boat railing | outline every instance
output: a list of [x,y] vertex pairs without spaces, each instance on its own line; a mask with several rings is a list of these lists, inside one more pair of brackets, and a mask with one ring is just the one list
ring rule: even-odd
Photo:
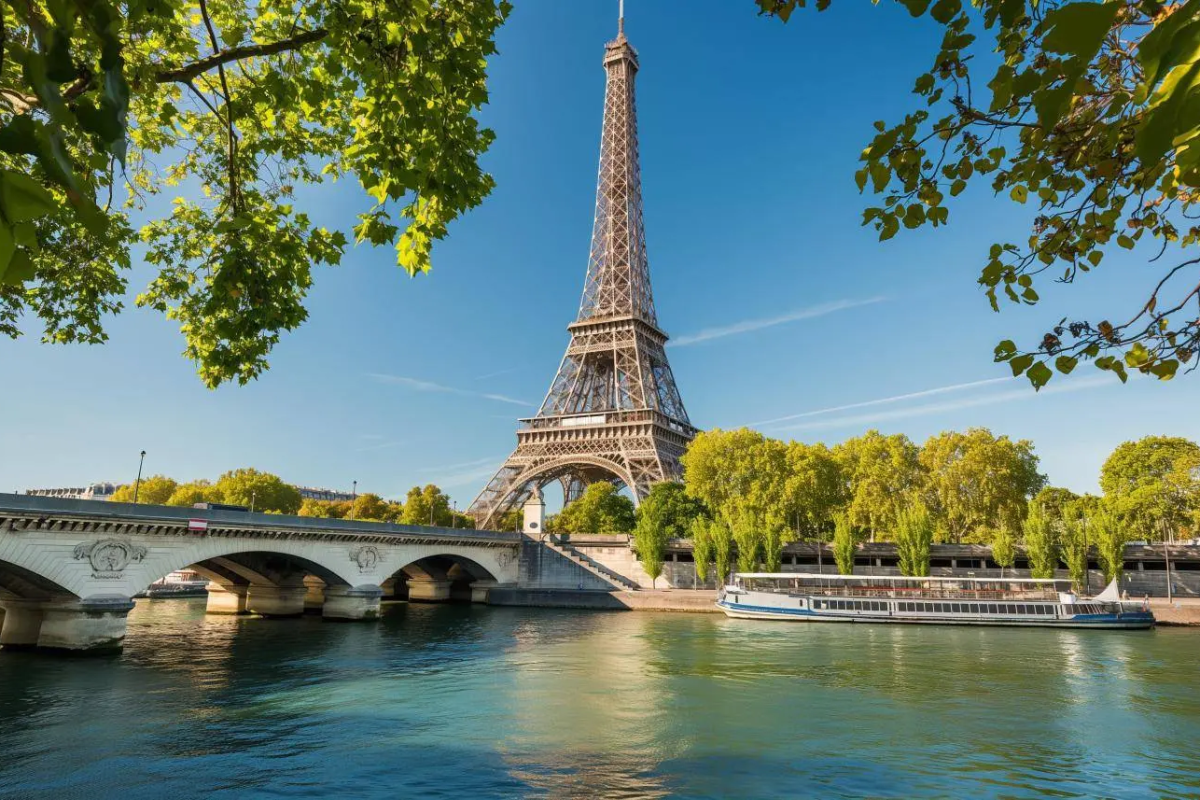
[[985,589],[898,587],[826,587],[802,586],[749,587],[755,590],[815,596],[878,599],[882,598],[897,599],[970,599],[1012,602],[1021,601],[1054,601],[1058,599],[1057,591],[1038,589],[1013,590]]

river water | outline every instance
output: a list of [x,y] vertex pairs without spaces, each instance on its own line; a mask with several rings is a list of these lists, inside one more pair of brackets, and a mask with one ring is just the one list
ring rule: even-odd
[[1200,631],[1106,632],[775,623],[729,620],[720,616],[407,605],[389,607],[379,625],[205,616],[203,600],[139,601],[121,657],[72,659],[0,652],[0,798],[242,798],[737,797],[1200,797]]

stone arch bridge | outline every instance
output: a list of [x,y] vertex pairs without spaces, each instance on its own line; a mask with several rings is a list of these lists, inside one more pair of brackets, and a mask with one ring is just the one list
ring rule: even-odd
[[220,510],[209,510],[0,494],[0,646],[68,650],[119,649],[134,596],[173,571],[190,567],[210,580],[209,613],[255,613],[266,617],[291,616],[319,609],[325,618],[344,620],[376,619],[384,595],[406,596],[412,600],[436,601],[456,598],[484,602],[491,587],[516,585],[521,535]]

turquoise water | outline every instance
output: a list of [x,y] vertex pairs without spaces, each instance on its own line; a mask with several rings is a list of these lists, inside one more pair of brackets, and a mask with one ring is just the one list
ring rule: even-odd
[[704,615],[601,613],[464,606],[394,606],[377,625],[204,616],[203,601],[142,601],[132,615],[125,653],[110,659],[68,659],[0,652],[0,798],[194,798],[297,797],[375,798],[600,797],[1100,797],[1143,798],[1200,796],[1196,751],[1200,738],[1200,630],[1116,632],[767,623]]

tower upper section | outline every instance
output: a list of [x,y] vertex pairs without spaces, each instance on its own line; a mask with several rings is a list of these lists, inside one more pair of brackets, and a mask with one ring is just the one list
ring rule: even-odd
[[603,63],[607,75],[595,215],[588,270],[577,323],[625,317],[639,319],[657,328],[645,246],[635,96],[635,77],[639,67],[637,53],[624,36],[623,19],[617,38],[606,45]]

